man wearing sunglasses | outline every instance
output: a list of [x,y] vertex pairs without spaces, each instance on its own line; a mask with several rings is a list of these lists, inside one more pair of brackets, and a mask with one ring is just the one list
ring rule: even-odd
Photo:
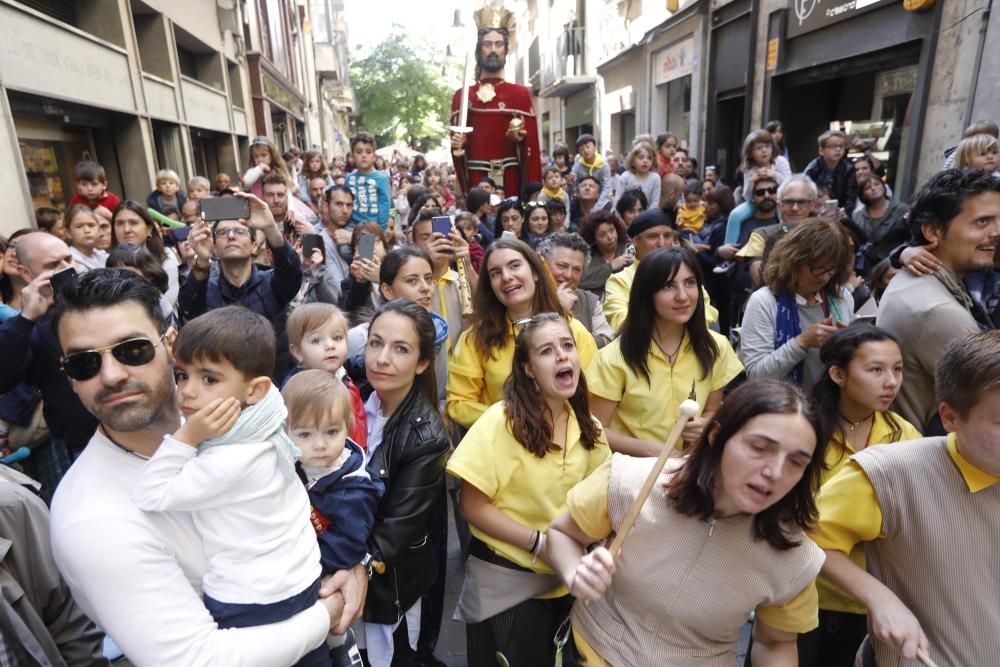
[[[188,321],[210,310],[229,305],[242,305],[267,318],[275,328],[278,341],[278,360],[274,378],[282,378],[292,366],[285,333],[287,304],[297,295],[302,283],[302,268],[298,255],[286,241],[267,204],[251,194],[239,193],[236,196],[250,200],[250,218],[246,220],[219,220],[211,229],[204,220],[193,226],[188,240],[196,255],[190,274],[181,287],[178,300],[178,308],[182,322]],[[272,270],[256,268],[253,259],[259,248],[257,238],[258,230],[263,233],[272,255]],[[210,271],[213,253],[219,262],[220,270],[216,273]]]
[[98,429],[57,490],[51,513],[52,550],[57,564],[81,609],[115,640],[134,664],[288,665],[325,641],[328,631],[344,631],[362,608],[368,574],[360,567],[338,573],[324,585],[318,604],[281,623],[221,632],[202,603],[199,585],[207,568],[203,548],[189,512],[143,513],[130,498],[146,460],[155,453],[164,436],[180,427],[180,412],[175,401],[171,351],[174,331],[166,326],[159,305],[160,293],[151,283],[122,270],[96,269],[63,291],[52,320],[62,351],[62,368],[83,404],[101,423]]
[[62,240],[45,232],[33,232],[17,238],[18,273],[25,283],[21,313],[5,322],[0,331],[0,350],[3,356],[0,365],[0,395],[9,391],[23,381],[39,392],[43,401],[43,413],[51,435],[51,443],[35,449],[32,458],[38,479],[43,485],[42,496],[48,499],[62,475],[68,469],[70,460],[82,451],[96,427],[96,422],[79,401],[59,367],[59,346],[50,328],[53,294],[49,280],[54,273],[75,266],[68,248]]

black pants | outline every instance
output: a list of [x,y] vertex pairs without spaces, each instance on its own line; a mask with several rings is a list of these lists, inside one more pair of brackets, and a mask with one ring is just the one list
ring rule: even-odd
[[[570,594],[558,598],[548,599],[530,599],[479,623],[466,625],[467,656],[469,667],[495,667],[498,663],[497,653],[502,653],[511,667],[540,667],[553,664],[555,657],[554,637],[563,621],[568,617],[574,601]],[[470,553],[489,562],[521,570],[525,569],[491,552],[482,542],[473,538],[470,547]]]
[[446,578],[448,547],[448,495],[444,484],[430,509],[430,522],[429,531],[436,548],[437,568],[437,576],[433,586],[421,597],[421,624],[417,647],[418,656],[425,657],[433,655],[440,633],[446,588]]
[[858,649],[868,632],[866,615],[825,610],[819,610],[819,627],[811,632],[799,635],[798,642],[799,664],[803,667],[853,667]]

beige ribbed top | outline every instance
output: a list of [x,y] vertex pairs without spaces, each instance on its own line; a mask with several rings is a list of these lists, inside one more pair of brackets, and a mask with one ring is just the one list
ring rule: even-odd
[[[732,667],[734,659],[731,651],[750,612],[760,606],[778,605],[790,601],[812,583],[825,559],[822,550],[802,535],[800,546],[782,552],[753,536],[751,515],[707,521],[678,514],[669,504],[664,487],[658,483],[647,500],[616,561],[617,567],[611,587],[602,599],[589,605],[575,604],[572,614],[574,627],[607,662],[618,667],[650,665],[697,665],[701,667]],[[608,496],[608,508],[612,526],[617,530],[655,460],[613,455]]]
[[[928,638],[931,658],[940,666],[969,667],[1000,665],[1000,483],[972,493],[948,451],[946,437],[921,439],[901,447],[870,447],[854,457],[874,486],[883,518],[884,539],[865,543],[868,571],[893,591],[916,616]],[[920,664],[904,660],[888,646],[872,638],[879,667],[888,667]]]

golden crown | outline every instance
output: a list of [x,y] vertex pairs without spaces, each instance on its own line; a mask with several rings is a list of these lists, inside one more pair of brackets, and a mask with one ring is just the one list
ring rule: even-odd
[[478,30],[490,29],[511,31],[514,23],[514,18],[512,12],[502,7],[496,6],[487,6],[477,10],[474,14],[474,19]]

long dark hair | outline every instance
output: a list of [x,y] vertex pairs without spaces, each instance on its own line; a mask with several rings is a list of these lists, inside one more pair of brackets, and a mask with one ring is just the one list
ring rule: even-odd
[[[526,322],[516,338],[512,370],[503,387],[504,408],[508,424],[515,439],[530,452],[541,459],[547,452],[560,450],[553,442],[553,416],[547,404],[541,398],[534,382],[527,374],[526,368],[530,362],[530,345],[532,334],[546,324],[557,322],[563,324],[572,337],[572,331],[565,317],[557,313],[539,313]],[[601,432],[600,427],[590,415],[587,384],[581,368],[576,393],[568,400],[580,427],[582,444],[588,451],[595,447]]]
[[816,448],[799,482],[783,497],[774,504],[753,517],[755,538],[767,541],[774,549],[785,550],[798,546],[799,542],[790,539],[788,534],[807,529],[817,516],[814,494],[818,489],[823,463],[823,455],[829,436],[799,389],[786,382],[770,378],[755,378],[744,383],[731,393],[706,426],[687,459],[668,484],[668,498],[679,513],[705,520],[711,519],[715,510],[714,492],[725,449],[730,439],[755,417],[767,414],[801,414],[811,425],[816,436]]
[[[834,382],[830,376],[830,370],[835,367],[846,370],[857,351],[864,343],[892,341],[899,345],[897,338],[885,330],[869,324],[858,322],[834,333],[820,348],[820,359],[824,367],[824,373],[811,390],[811,400],[813,408],[825,431],[832,436],[837,434],[846,439],[839,417],[839,402],[841,395],[841,387]],[[889,411],[883,415],[891,430],[889,442],[898,442],[902,436],[902,428]]]
[[481,279],[477,281],[473,297],[473,311],[470,322],[471,334],[480,353],[494,359],[496,350],[506,345],[510,332],[510,327],[506,307],[500,302],[493,289],[489,276],[488,263],[490,258],[496,251],[504,249],[513,250],[522,255],[536,277],[533,313],[553,312],[566,315],[556,295],[556,286],[544,262],[530,246],[522,241],[515,239],[498,238],[486,250],[481,262]]
[[629,298],[628,314],[621,330],[620,349],[626,364],[635,372],[649,380],[648,360],[657,318],[654,301],[656,293],[677,276],[681,265],[687,266],[696,279],[698,290],[697,300],[694,312],[685,326],[692,347],[702,369],[702,377],[706,377],[711,371],[720,351],[706,324],[704,300],[702,288],[703,278],[697,257],[687,248],[664,248],[654,251],[638,265]]
[[119,213],[123,210],[128,210],[134,212],[144,221],[150,232],[145,244],[153,256],[162,263],[166,258],[161,228],[151,217],[146,206],[134,200],[127,199],[120,202],[112,214],[112,227],[111,240],[113,249],[119,244],[115,231],[115,224]]
[[387,313],[394,313],[410,319],[418,336],[419,361],[429,362],[424,371],[418,374],[414,383],[429,405],[437,411],[437,385],[434,365],[436,353],[435,345],[436,337],[436,331],[434,323],[429,313],[417,303],[401,298],[389,301],[378,308],[370,320],[369,333],[379,317]]
[[128,243],[115,246],[111,250],[105,264],[109,268],[133,268],[138,270],[142,276],[154,284],[161,293],[166,293],[169,287],[169,282],[167,274],[163,268],[162,263],[155,258],[146,246],[137,244]]

